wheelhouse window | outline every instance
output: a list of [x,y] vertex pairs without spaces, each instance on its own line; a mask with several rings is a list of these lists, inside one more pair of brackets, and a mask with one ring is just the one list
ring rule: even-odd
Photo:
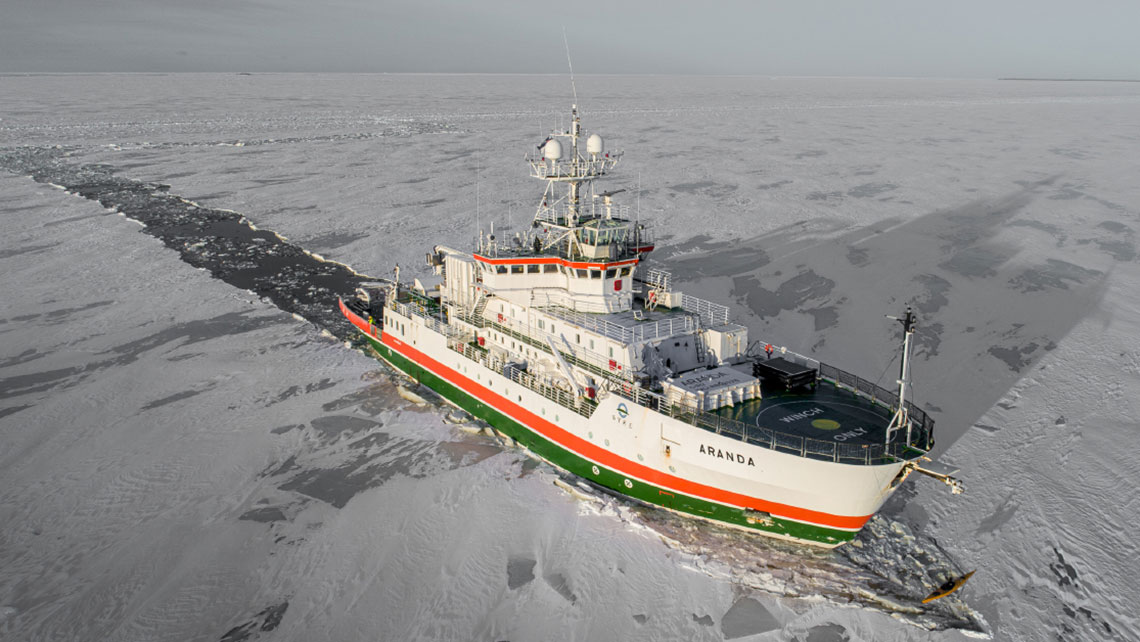
[[540,272],[540,266],[536,264],[526,266],[528,273],[536,274]]
[[606,270],[606,278],[609,279],[613,278],[616,276],[617,270],[613,268]]
[[590,278],[593,279],[597,279],[601,278],[601,270],[590,270]]
[[559,271],[559,266],[554,264],[544,264],[543,267],[543,273],[554,273]]
[[512,265],[510,269],[512,274],[520,274],[524,273],[524,266],[520,265]]

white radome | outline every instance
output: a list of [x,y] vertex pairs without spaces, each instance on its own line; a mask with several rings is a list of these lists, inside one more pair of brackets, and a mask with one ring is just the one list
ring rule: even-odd
[[561,159],[562,155],[562,148],[561,143],[557,140],[552,138],[545,143],[543,155],[548,159],[557,161]]
[[601,154],[604,150],[604,143],[602,137],[597,134],[591,134],[587,140],[587,152],[590,154]]

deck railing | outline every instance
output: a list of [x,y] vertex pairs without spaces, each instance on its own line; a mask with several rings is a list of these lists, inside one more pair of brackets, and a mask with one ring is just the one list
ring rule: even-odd
[[767,428],[725,417],[687,405],[669,403],[665,397],[636,386],[612,388],[611,392],[626,399],[707,431],[751,444],[790,454],[839,463],[870,465],[883,463],[893,459],[903,459],[929,450],[932,445],[931,433],[932,423],[921,410],[913,409],[912,428],[909,436],[900,431],[889,444],[850,443],[830,440],[821,440]]
[[[448,347],[473,362],[501,375],[518,384],[547,398],[572,411],[589,418],[597,407],[597,403],[585,397],[581,397],[563,389],[546,383],[514,364],[497,358],[491,352],[461,341],[448,341]],[[489,380],[485,385],[494,388]]]
[[[929,451],[933,445],[933,420],[922,410],[907,401],[911,430],[899,430],[889,444],[852,443],[815,439],[742,422],[691,406],[670,403],[666,398],[570,353],[561,352],[567,360],[608,379],[610,392],[635,403],[708,431],[750,444],[804,457],[841,463],[869,465],[905,458]],[[435,318],[432,301],[416,297],[407,304],[398,302],[393,305],[402,314],[418,314],[434,330],[449,337],[448,346],[461,355],[585,417],[590,417],[597,406],[596,402],[543,382],[533,375],[469,343],[471,336]],[[821,383],[848,390],[881,406],[890,408],[897,403],[897,395],[868,381],[834,367],[794,353],[784,352],[781,356],[792,361],[817,364]],[[493,327],[548,353],[550,348],[506,326],[481,318],[464,318],[477,327]]]
[[[821,380],[827,381],[839,388],[848,390],[869,400],[873,403],[893,410],[898,408],[898,394],[867,380],[824,363],[819,363],[819,376]],[[926,413],[911,402],[906,402],[907,413],[911,423],[910,430],[910,440],[915,447],[929,451],[933,446],[933,430],[934,422]]]
[[[621,382],[631,382],[634,374],[626,369],[610,369],[610,360],[597,353],[578,346],[573,352],[558,350],[565,360],[603,378]],[[491,328],[527,344],[533,348],[551,354],[553,353],[546,342],[534,338],[541,330],[536,331],[532,326],[526,325],[523,332],[507,324],[512,322],[505,318],[503,324],[478,316],[472,315],[458,308],[452,308],[455,317],[479,328]],[[557,338],[555,344],[561,343]]]
[[896,436],[889,444],[877,443],[853,443],[816,439],[749,424],[690,407],[671,405],[664,413],[711,432],[755,445],[790,454],[816,459],[841,463],[869,465],[885,463],[890,460],[907,458],[928,450],[925,446],[925,439],[915,433],[909,441],[904,435]]
[[680,305],[682,309],[698,314],[701,319],[707,327],[721,326],[728,323],[729,315],[729,307],[690,295],[680,293]]
[[638,343],[657,338],[666,338],[683,333],[690,333],[696,330],[695,316],[687,314],[667,317],[654,322],[640,322],[630,326],[618,324],[601,317],[579,312],[561,306],[551,305],[538,308],[564,321],[571,323],[626,344]]
[[437,317],[432,314],[430,309],[418,302],[414,302],[404,303],[396,302],[392,304],[392,308],[397,312],[402,315],[409,318],[414,315],[422,319],[425,326],[438,333],[450,338],[457,338],[469,334],[454,326],[440,321]]

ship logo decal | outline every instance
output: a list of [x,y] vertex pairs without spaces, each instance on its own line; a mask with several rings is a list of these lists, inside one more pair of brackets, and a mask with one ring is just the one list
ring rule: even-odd
[[740,464],[745,464],[752,467],[756,467],[753,458],[739,453],[734,453],[730,451],[716,448],[710,445],[701,444],[699,448],[699,452],[720,459],[726,460]]
[[629,413],[628,408],[625,403],[620,403],[617,407],[617,414],[621,419],[625,419]]

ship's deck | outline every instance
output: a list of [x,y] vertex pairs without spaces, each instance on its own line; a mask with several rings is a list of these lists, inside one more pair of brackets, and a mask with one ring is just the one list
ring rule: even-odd
[[893,415],[891,410],[824,380],[819,382],[814,389],[800,388],[790,391],[779,385],[762,382],[762,399],[756,399],[714,411],[720,416],[781,433],[796,435],[811,439],[850,445],[884,444],[886,437],[886,430]]

